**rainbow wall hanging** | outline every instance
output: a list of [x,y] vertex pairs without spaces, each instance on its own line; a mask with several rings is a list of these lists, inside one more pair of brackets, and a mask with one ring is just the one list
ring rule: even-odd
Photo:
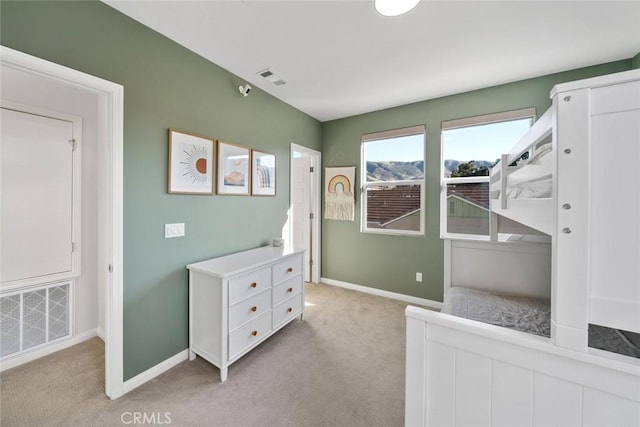
[[349,221],[354,221],[355,199],[354,195],[355,173],[356,166],[351,167],[329,167],[325,168],[325,209],[324,218],[329,219]]

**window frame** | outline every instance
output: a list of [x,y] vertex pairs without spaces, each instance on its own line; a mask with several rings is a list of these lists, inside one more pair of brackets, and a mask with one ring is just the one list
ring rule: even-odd
[[537,118],[535,107],[529,107],[520,109],[456,119],[441,122],[440,179],[440,235],[441,239],[453,240],[491,241],[493,235],[496,235],[495,230],[497,223],[491,210],[491,206],[489,206],[489,235],[482,235],[448,232],[448,217],[447,186],[451,184],[478,183],[490,183],[490,176],[468,177],[453,177],[445,178],[444,174],[445,150],[445,144],[444,137],[445,131],[450,130],[526,119],[530,120],[530,127],[534,124]]
[[[360,162],[361,166],[360,181],[360,232],[365,233],[402,236],[425,236],[425,194],[426,172],[426,125],[418,125],[409,127],[366,134],[363,134],[361,138],[361,157]],[[366,143],[395,138],[416,135],[422,135],[422,139],[423,151],[422,155],[423,167],[423,179],[415,180],[375,181],[367,181],[367,168],[365,156],[365,147]],[[385,229],[368,227],[367,216],[367,189],[370,187],[380,186],[381,185],[420,185],[420,227],[419,231],[411,230]]]

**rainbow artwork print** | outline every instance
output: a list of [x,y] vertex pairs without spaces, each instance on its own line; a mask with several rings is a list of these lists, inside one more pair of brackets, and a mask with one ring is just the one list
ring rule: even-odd
[[349,221],[354,221],[355,199],[354,194],[355,166],[351,167],[329,167],[325,168],[325,209],[324,218],[329,219]]
[[276,159],[275,155],[266,153],[253,149],[251,153],[252,163],[252,195],[259,196],[275,196],[276,192],[276,175],[275,171],[276,163]]

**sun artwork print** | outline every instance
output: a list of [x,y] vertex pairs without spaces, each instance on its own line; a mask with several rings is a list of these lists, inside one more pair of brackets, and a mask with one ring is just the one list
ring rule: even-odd
[[202,194],[212,194],[213,190],[213,153],[214,141],[205,137],[174,130],[170,130],[170,150],[169,193]]
[[184,166],[185,170],[182,176],[187,176],[194,183],[204,184],[207,180],[207,157],[206,159],[207,152],[205,148],[193,146],[190,151],[184,150],[185,160],[179,163]]

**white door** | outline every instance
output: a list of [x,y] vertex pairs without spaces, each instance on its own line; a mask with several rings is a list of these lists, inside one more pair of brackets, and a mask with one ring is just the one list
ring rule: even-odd
[[306,282],[311,282],[311,276],[312,244],[311,195],[310,197],[311,182],[311,157],[298,157],[291,159],[291,191],[290,195],[291,201],[291,242],[293,249],[302,249],[305,251],[304,256],[304,274]]
[[73,267],[73,166],[73,126],[71,122],[1,108],[0,169],[0,284],[9,282],[70,272]]

